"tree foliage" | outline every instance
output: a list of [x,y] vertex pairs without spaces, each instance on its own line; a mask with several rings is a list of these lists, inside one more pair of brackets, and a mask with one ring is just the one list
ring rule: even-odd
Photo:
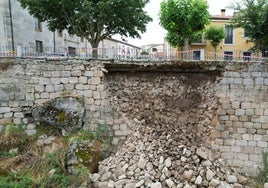
[[246,36],[250,38],[255,44],[254,49],[257,50],[267,51],[268,49],[268,34],[267,36],[268,30],[268,0],[245,0],[241,3],[244,3],[239,7],[242,7],[235,15],[233,19],[232,20],[232,24],[236,27],[241,27],[244,29],[245,35]]
[[226,36],[224,29],[222,27],[218,27],[213,26],[209,27],[206,31],[206,39],[210,41],[211,44],[214,49],[215,53],[215,57],[216,55],[216,51],[217,47],[220,43],[225,37],[225,34]]
[[[188,51],[189,45],[190,37],[196,33],[204,29],[206,24],[208,24],[210,20],[210,16],[208,10],[208,4],[206,0],[168,0],[161,3],[160,18],[160,23],[162,27],[168,31],[168,39],[170,35],[172,39],[176,39],[176,38],[184,40],[184,47],[185,51]],[[178,44],[182,44],[179,41]]]
[[23,8],[27,8],[30,14],[42,21],[46,21],[48,23],[48,27],[51,31],[60,30],[67,30],[71,34],[86,38],[90,43],[93,48],[97,48],[99,43],[99,42],[112,35],[117,34],[128,37],[139,38],[141,33],[146,32],[146,24],[152,20],[143,9],[150,0],[73,0],[19,0]]

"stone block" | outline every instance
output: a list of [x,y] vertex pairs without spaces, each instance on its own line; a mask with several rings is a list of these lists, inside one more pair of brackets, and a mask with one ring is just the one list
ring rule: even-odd
[[82,74],[81,70],[72,70],[71,72],[71,76],[76,77],[78,77],[82,75]]
[[100,93],[101,92],[94,91],[93,94],[93,98],[96,99],[100,99],[101,98]]
[[78,77],[69,77],[69,83],[72,84],[77,84],[78,82]]
[[[254,80],[252,79],[246,78],[248,79],[243,79],[243,85],[249,85],[247,86],[254,85]],[[249,89],[249,88],[248,87],[248,89]]]
[[84,90],[84,85],[82,84],[76,84],[75,87],[77,90]]
[[256,141],[262,141],[263,140],[263,136],[261,135],[256,134],[253,136],[253,140]]
[[250,109],[251,107],[251,103],[249,102],[242,102],[241,104],[241,108],[244,109]]
[[36,134],[37,132],[37,130],[27,130],[29,129],[25,130],[25,133],[30,136],[32,136]]
[[101,83],[101,81],[100,77],[94,77],[90,79],[90,84],[95,85],[97,85]]
[[49,84],[45,86],[45,91],[51,93],[49,92],[54,92],[54,88],[52,84]]
[[8,106],[11,107],[18,107],[19,105],[19,101],[9,101],[9,102]]
[[251,128],[247,129],[247,133],[252,134],[256,134],[257,130],[258,129],[254,129]]
[[249,121],[249,117],[244,115],[240,116],[239,117],[239,121],[244,122],[245,122]]
[[220,115],[219,118],[221,121],[225,121],[229,120],[229,116],[225,115]]
[[9,112],[11,113],[5,113],[3,117],[6,118],[12,118],[13,116],[13,112]]
[[60,75],[61,77],[60,71],[51,71],[51,76],[52,78],[56,78],[59,79]]
[[264,81],[264,79],[260,77],[259,78],[255,78],[255,84],[258,85],[263,85]]
[[240,116],[245,115],[245,110],[243,109],[236,109],[235,111],[235,115]]
[[241,85],[243,83],[243,79],[241,78],[234,78],[233,80],[233,84],[236,84]]
[[61,82],[60,78],[51,78],[51,83],[54,85],[60,84]]
[[244,153],[238,153],[237,156],[237,158],[242,160],[247,161],[249,160],[249,155]]
[[260,123],[268,123],[268,116],[261,116],[260,119]]
[[230,151],[236,153],[242,152],[242,147],[241,146],[231,145],[230,147]]
[[[246,115],[249,116],[254,115],[254,109],[246,109]],[[268,114],[267,113],[267,115],[268,115]]]
[[13,117],[18,118],[24,118],[24,114],[20,112],[16,112],[16,114],[15,112]]
[[0,121],[0,125],[8,125],[12,123],[12,119],[10,118],[1,118]]
[[64,78],[64,77],[67,78],[71,76],[71,75],[70,71],[61,71],[60,74],[60,76]]
[[223,139],[226,138],[230,138],[230,134],[229,131],[223,131],[222,133],[221,131],[221,136]]
[[49,99],[50,97],[49,93],[45,92],[42,92],[40,96],[42,100],[43,99]]
[[62,84],[57,84],[59,85],[54,85],[54,88],[55,92],[62,91],[64,90],[64,85]]
[[232,152],[222,152],[221,154],[221,158],[226,159],[233,159],[234,157],[234,153]]
[[89,77],[93,77],[93,71],[85,71],[84,76]]
[[0,114],[3,113],[7,113],[11,112],[11,108],[9,107],[0,107]]
[[261,141],[257,141],[257,147],[263,148],[267,148],[267,142]]
[[225,139],[224,141],[224,145],[228,146],[232,146],[235,145],[235,139]]
[[242,139],[245,140],[253,140],[253,135],[251,134],[242,134]]
[[39,80],[39,84],[42,85],[52,84],[51,83],[51,82],[50,78],[40,78]]
[[35,92],[43,92],[45,87],[44,86],[44,85],[37,84],[36,86],[35,84]]
[[25,100],[26,97],[24,93],[15,93],[15,98],[14,99],[19,101],[20,100]]
[[229,146],[220,146],[220,151],[223,152],[230,152],[231,151],[231,147]]
[[87,77],[82,76],[80,77],[79,78],[79,83],[82,84],[87,84],[88,82],[88,81]]
[[248,141],[246,140],[236,140],[236,145],[239,146],[248,146]]
[[268,85],[268,78],[265,78],[264,81],[264,85]]
[[237,133],[238,133],[242,135],[246,133],[247,132],[247,128],[237,128]]
[[101,71],[98,70],[94,71],[93,76],[96,77],[103,77],[104,75],[105,74]]

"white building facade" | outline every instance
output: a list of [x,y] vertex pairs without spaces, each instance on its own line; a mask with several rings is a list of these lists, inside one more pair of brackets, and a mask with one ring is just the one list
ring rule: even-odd
[[[79,54],[87,55],[91,53],[91,47],[90,43],[83,38],[73,35],[69,35],[67,31],[58,32],[60,31],[51,32],[48,29],[45,22],[40,22],[35,18],[33,16],[29,15],[28,10],[22,8],[20,4],[17,0],[0,0],[0,53],[7,52],[13,52],[18,53],[18,51],[23,51],[24,54],[38,53],[49,54],[66,54],[68,53],[72,55]],[[140,48],[129,44],[125,42],[112,39],[106,39],[100,43],[99,47],[101,53],[105,53],[104,56],[109,56],[108,48],[112,48],[116,49],[113,54],[123,55],[123,48],[126,49],[126,55],[129,51],[129,55],[135,54]]]

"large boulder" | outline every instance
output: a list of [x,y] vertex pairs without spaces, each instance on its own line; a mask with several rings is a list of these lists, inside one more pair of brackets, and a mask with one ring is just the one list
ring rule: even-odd
[[41,123],[39,124],[52,126],[63,130],[63,134],[67,133],[72,132],[81,128],[83,124],[84,108],[84,101],[82,98],[74,97],[62,97],[60,98],[56,98],[46,102],[44,104],[34,107],[32,111],[32,114],[35,120]]

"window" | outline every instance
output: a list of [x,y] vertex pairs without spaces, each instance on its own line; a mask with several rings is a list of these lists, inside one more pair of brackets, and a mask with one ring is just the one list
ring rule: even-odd
[[231,51],[224,51],[224,60],[233,60],[233,52]]
[[243,52],[243,61],[250,61],[251,57],[251,52],[247,51],[248,52]]
[[42,41],[36,41],[36,52],[41,53],[43,52],[43,45]]
[[201,51],[193,51],[193,60],[201,60]]
[[227,44],[233,44],[234,32],[234,30],[232,26],[225,26],[226,38],[224,39],[224,43]]
[[41,32],[42,30],[42,22],[38,19],[36,19],[35,22],[35,30]]
[[152,48],[152,52],[157,52],[157,48]]
[[75,57],[76,53],[76,48],[68,46],[68,56]]

